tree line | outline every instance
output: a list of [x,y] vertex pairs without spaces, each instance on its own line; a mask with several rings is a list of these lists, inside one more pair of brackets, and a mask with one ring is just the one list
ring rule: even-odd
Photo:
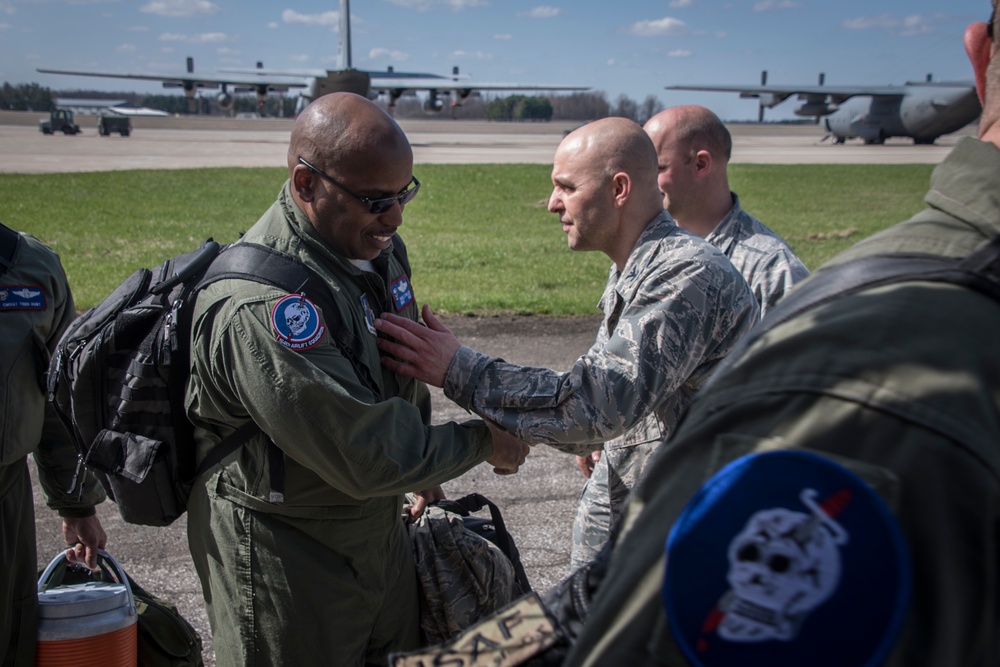
[[[440,117],[505,122],[584,121],[612,116],[623,117],[642,123],[665,107],[651,94],[639,103],[623,94],[611,101],[603,90],[554,95],[490,95],[474,94],[466,99],[462,105],[451,108],[447,96]],[[189,108],[191,104],[184,95],[145,95],[132,92],[113,92],[85,90],[53,91],[35,83],[14,85],[5,82],[0,90],[0,110],[50,111],[58,98],[120,99],[133,106],[143,106],[174,114],[229,115],[252,113],[274,117],[292,117],[298,97],[283,95],[270,95],[263,106],[259,105],[256,95],[234,95],[232,109],[221,110],[213,93],[194,98],[194,109]],[[408,95],[399,99],[392,112],[397,118],[429,117],[423,110],[423,101],[415,95]]]

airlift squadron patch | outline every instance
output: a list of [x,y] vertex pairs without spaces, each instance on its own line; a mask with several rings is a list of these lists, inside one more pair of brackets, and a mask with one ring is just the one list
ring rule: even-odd
[[309,349],[317,345],[322,339],[326,331],[326,327],[322,323],[316,306],[302,294],[289,294],[279,300],[272,309],[271,316],[271,322],[278,343],[292,350],[301,351]]
[[874,490],[852,472],[829,459],[804,451],[784,450],[750,455],[734,461],[711,478],[688,503],[667,537],[663,601],[674,639],[694,666],[747,665],[831,667],[880,665],[891,651],[905,616],[911,583],[908,552],[903,535],[893,514]]

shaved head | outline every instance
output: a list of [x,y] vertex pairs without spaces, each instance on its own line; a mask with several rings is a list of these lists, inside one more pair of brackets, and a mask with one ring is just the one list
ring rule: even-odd
[[408,154],[412,163],[412,150],[401,128],[386,112],[366,98],[352,93],[333,93],[318,98],[304,109],[297,119],[292,130],[288,154],[288,166],[291,171],[301,157],[313,164],[320,165],[335,172],[347,165],[353,165],[387,153],[398,154]]
[[660,142],[668,140],[681,152],[691,157],[699,150],[708,150],[716,160],[723,159],[728,162],[731,158],[732,148],[731,135],[719,118],[710,110],[704,107],[695,105],[685,105],[670,108],[658,113],[648,120],[644,127],[659,150]]
[[657,156],[654,146],[641,127],[631,120],[614,117],[591,122],[577,129],[564,139],[557,150],[557,155],[571,153],[583,158],[587,169],[598,175],[609,178],[620,172],[627,173],[638,187],[646,189],[656,188]]

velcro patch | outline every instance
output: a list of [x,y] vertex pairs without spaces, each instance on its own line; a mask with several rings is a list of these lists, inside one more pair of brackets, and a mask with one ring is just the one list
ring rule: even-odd
[[279,300],[272,309],[271,320],[273,330],[278,343],[292,350],[301,351],[309,349],[317,345],[322,339],[326,331],[326,327],[322,323],[316,306],[302,294],[289,294]]
[[414,298],[411,284],[406,275],[402,275],[390,284],[390,290],[396,310],[401,311],[408,305],[413,302]]
[[675,640],[694,666],[747,665],[832,667],[881,664],[894,644],[902,624],[910,591],[909,557],[901,528],[883,500],[855,474],[823,457],[803,451],[785,450],[751,455],[735,461],[718,472],[692,498],[673,527],[667,541],[663,601]]
[[44,292],[40,286],[0,286],[0,311],[31,310],[46,310],[46,301]]

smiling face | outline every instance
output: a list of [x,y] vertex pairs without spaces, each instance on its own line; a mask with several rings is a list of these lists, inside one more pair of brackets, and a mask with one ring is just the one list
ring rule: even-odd
[[615,188],[614,180],[601,169],[601,165],[590,159],[586,137],[571,137],[561,144],[554,157],[552,176],[553,190],[548,202],[548,211],[557,214],[565,232],[570,249],[582,251],[600,251],[609,253],[614,244],[615,229],[613,225]]
[[[313,224],[317,231],[333,250],[349,259],[372,260],[389,246],[393,235],[403,223],[402,212],[403,206],[396,202],[382,214],[370,214],[369,206],[316,174],[312,180],[315,194]],[[412,180],[412,154],[406,145],[405,149],[379,153],[366,160],[356,160],[351,165],[350,171],[319,167],[355,193],[374,199],[393,196],[405,190]]]

